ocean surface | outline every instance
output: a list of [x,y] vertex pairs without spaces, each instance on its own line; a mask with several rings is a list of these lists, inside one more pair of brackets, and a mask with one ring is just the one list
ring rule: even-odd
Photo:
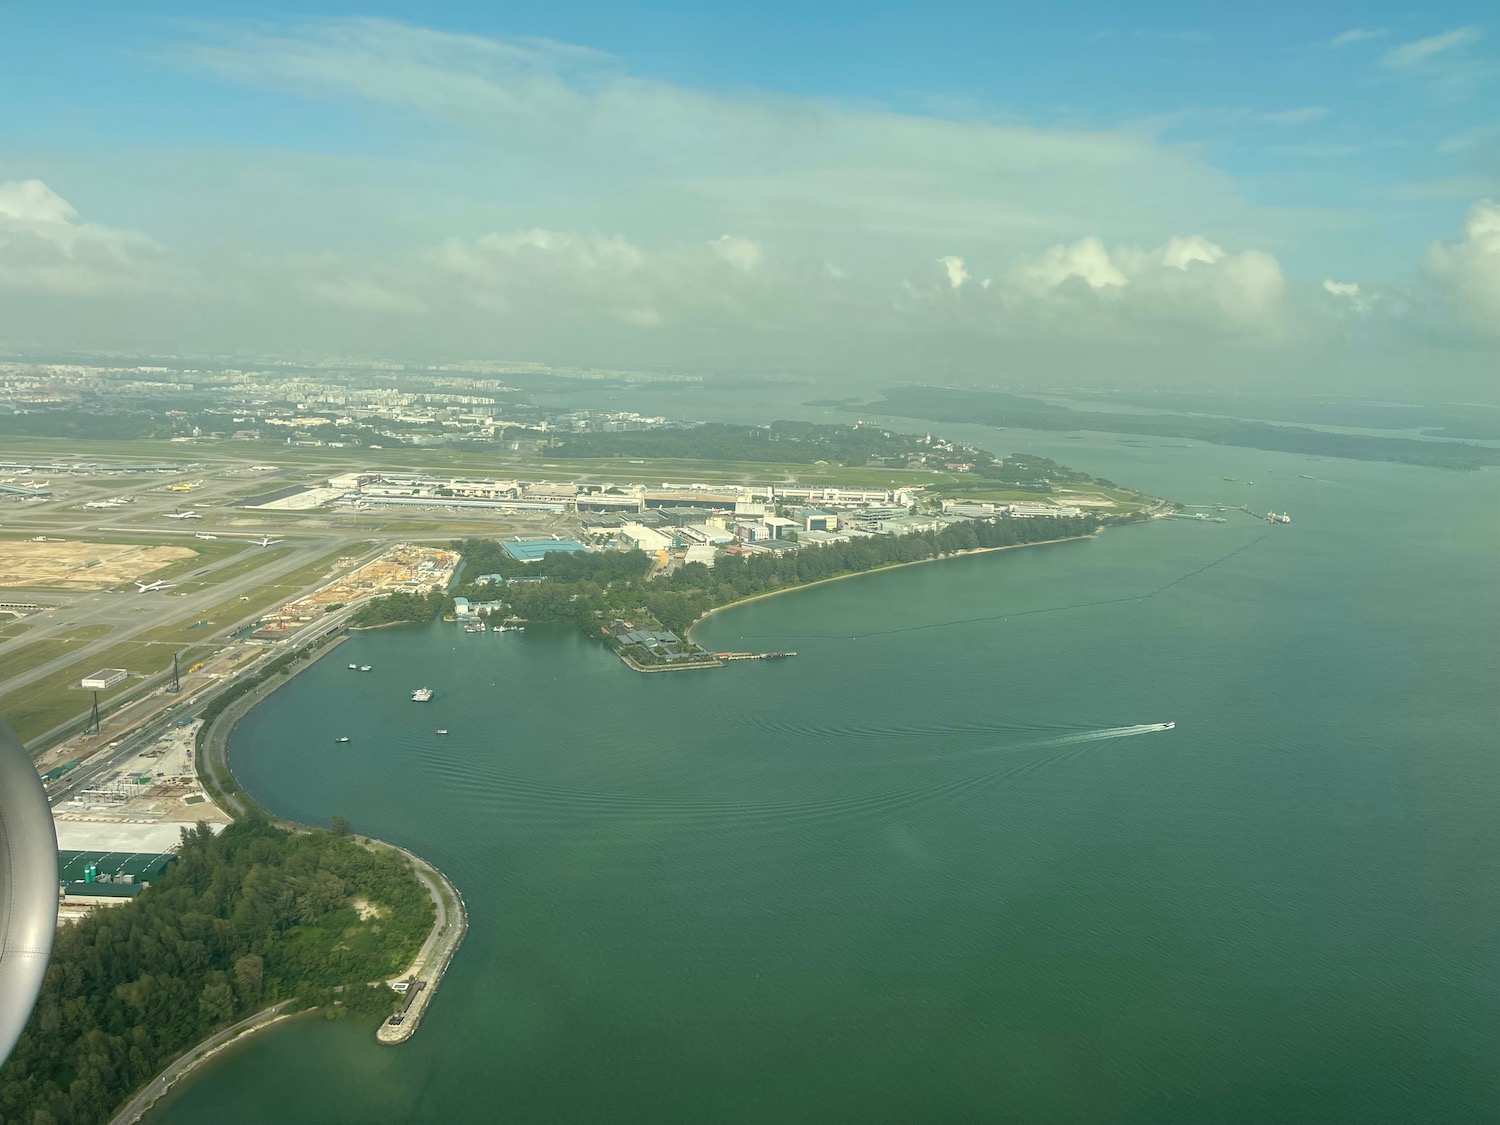
[[[1294,524],[1276,528],[1232,510],[1222,526],[1173,520],[1112,530],[1096,540],[988,554],[868,575],[721,612],[698,632],[709,647],[797,650],[797,658],[674,675],[638,675],[573,629],[475,635],[441,624],[361,633],[273,696],[235,730],[231,762],[247,790],[276,813],[320,825],[335,813],[442,866],[468,901],[472,929],[417,1036],[401,1048],[377,1047],[369,1025],[308,1018],[278,1027],[222,1055],[158,1105],[152,1125],[312,1122],[948,1122],[1351,1123],[1500,1120],[1500,749],[1497,745],[1500,477],[1134,439],[943,428],[998,450],[1025,449],[1187,503],[1226,501],[1291,512]],[[430,705],[408,701],[423,684],[438,691]]]

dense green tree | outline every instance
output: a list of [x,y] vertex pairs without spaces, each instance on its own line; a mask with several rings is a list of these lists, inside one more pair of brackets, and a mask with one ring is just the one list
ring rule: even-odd
[[358,608],[350,618],[350,626],[359,628],[406,622],[423,622],[451,613],[453,608],[453,599],[440,590],[432,590],[424,593],[401,591],[371,599]]
[[[0,1123],[78,1125],[106,1120],[121,1102],[176,1055],[216,1029],[279,1001],[331,1003],[335,988],[362,1012],[390,1011],[393,993],[364,986],[393,974],[409,963],[432,923],[433,905],[403,856],[318,832],[287,833],[261,818],[246,818],[215,836],[205,825],[184,831],[179,860],[133,902],[93,913],[60,931],[38,1005],[11,1058],[0,1071]],[[357,897],[381,905],[380,921],[363,921],[351,903]]]

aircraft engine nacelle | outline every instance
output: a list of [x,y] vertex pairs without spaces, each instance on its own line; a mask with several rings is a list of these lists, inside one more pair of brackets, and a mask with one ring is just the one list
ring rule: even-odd
[[17,736],[0,722],[0,1063],[9,1056],[35,1005],[53,945],[58,909],[58,877],[56,836],[48,800],[35,767]]

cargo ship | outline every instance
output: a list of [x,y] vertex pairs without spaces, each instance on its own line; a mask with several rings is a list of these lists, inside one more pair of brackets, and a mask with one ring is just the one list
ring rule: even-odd
[[411,693],[411,697],[412,701],[421,702],[427,702],[431,700],[435,694],[433,689],[426,687],[422,687],[415,690]]

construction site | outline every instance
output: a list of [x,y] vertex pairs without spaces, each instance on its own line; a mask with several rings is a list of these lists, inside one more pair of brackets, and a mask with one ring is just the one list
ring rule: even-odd
[[0,588],[59,588],[81,590],[102,590],[138,579],[159,570],[180,559],[195,557],[197,552],[187,547],[85,542],[45,537],[23,540],[0,540]]
[[[309,594],[283,605],[257,623],[250,634],[253,639],[275,641],[283,640],[305,626],[322,619],[329,611],[375,596],[402,591],[424,591],[447,588],[460,561],[460,555],[453,551],[401,543],[396,545],[375,560],[341,575]],[[339,559],[339,566],[353,565],[353,559]]]

